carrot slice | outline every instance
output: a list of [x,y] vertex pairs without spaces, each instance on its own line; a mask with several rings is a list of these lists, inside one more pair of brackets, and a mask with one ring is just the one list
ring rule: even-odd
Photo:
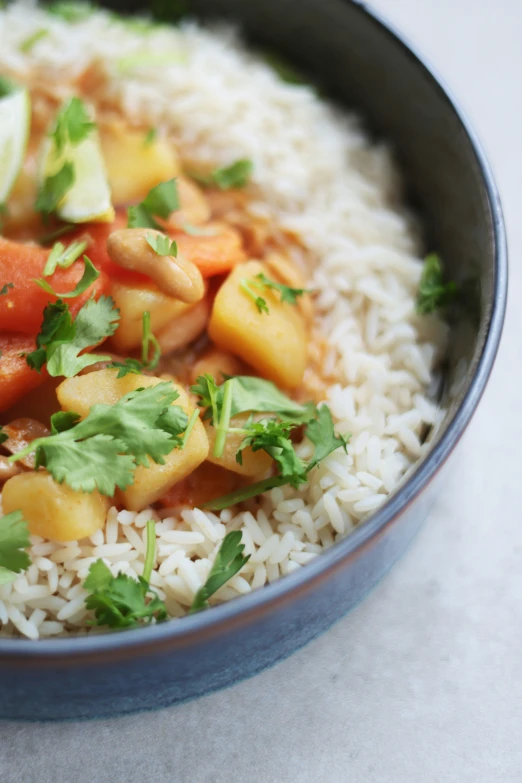
[[223,223],[208,223],[205,228],[216,230],[215,234],[206,234],[190,235],[183,232],[175,232],[169,231],[169,235],[175,240],[178,246],[178,252],[182,254],[199,268],[204,278],[225,273],[241,262],[247,259],[244,251],[240,234],[234,229]]
[[[39,331],[45,306],[56,299],[43,290],[34,282],[34,278],[42,278],[44,269],[50,250],[31,245],[19,243],[0,238],[0,291],[7,283],[13,283],[0,298],[0,330],[34,335]],[[79,259],[68,269],[59,268],[48,279],[55,291],[64,293],[73,290],[81,278],[84,270],[84,263]],[[67,301],[74,316],[93,292],[96,297],[109,289],[109,278],[103,270],[99,278],[83,294]]]
[[34,337],[23,334],[12,334],[0,333],[0,349],[1,353],[0,364],[0,412],[8,409],[20,398],[43,383],[48,377],[45,369],[40,373],[33,370],[26,363],[25,354],[34,351],[36,346]]

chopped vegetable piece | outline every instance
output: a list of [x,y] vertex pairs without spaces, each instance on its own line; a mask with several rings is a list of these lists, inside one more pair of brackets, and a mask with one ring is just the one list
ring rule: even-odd
[[241,531],[232,531],[225,536],[219,548],[208,577],[205,583],[197,592],[190,608],[190,613],[194,613],[209,607],[208,599],[213,595],[237,573],[248,561],[251,555],[243,556],[244,544],[241,543],[242,537]]
[[25,358],[26,353],[35,351],[35,341],[33,337],[22,334],[0,333],[0,411],[7,410],[26,394],[42,384],[47,375],[33,372],[26,363]]
[[53,296],[63,298],[61,299],[75,298],[87,291],[88,288],[96,281],[100,274],[100,273],[94,266],[88,257],[84,254],[83,259],[85,265],[83,274],[81,279],[72,291],[64,293],[57,293],[47,281],[43,279],[34,279],[34,282],[47,292]]
[[93,405],[87,417],[69,429],[47,437],[36,439],[25,449],[10,457],[8,461],[17,461],[28,453],[36,452],[36,467],[44,465],[58,483],[66,482],[75,491],[91,492],[97,488],[101,494],[113,496],[117,487],[124,489],[132,483],[134,470],[138,465],[149,467],[149,458],[160,464],[164,464],[164,456],[183,445],[182,435],[188,423],[188,415],[178,406],[171,405],[180,396],[171,382],[161,382],[147,388],[140,388],[125,395],[113,405],[99,404]]
[[86,493],[73,491],[67,484],[59,484],[44,470],[34,470],[16,475],[9,479],[3,487],[2,499],[4,511],[21,510],[32,534],[62,542],[77,540],[93,534],[104,527],[110,502],[97,491]]
[[149,583],[155,556],[156,535],[154,522],[150,519],[147,523],[147,547],[143,575],[137,581],[126,575],[121,573],[114,577],[103,561],[99,559],[91,565],[84,586],[91,593],[85,600],[86,607],[94,611],[95,618],[94,625],[117,629],[136,627],[154,622],[165,622],[168,618],[165,605],[151,589]]
[[128,226],[133,228],[144,227],[159,229],[161,228],[160,224],[156,221],[156,217],[167,219],[171,213],[179,208],[179,202],[178,198],[175,178],[162,183],[151,189],[146,197],[141,203],[136,206],[128,208]]
[[243,247],[241,236],[234,228],[223,223],[216,221],[208,224],[204,232],[194,233],[188,233],[169,230],[169,235],[176,240],[179,253],[197,266],[204,278],[226,273],[238,264],[246,260],[246,256]]
[[148,234],[146,241],[157,254],[161,256],[172,256],[176,257],[178,253],[177,243],[173,240],[170,240],[167,236],[159,234]]
[[28,525],[19,509],[0,518],[0,567],[12,572],[18,573],[28,568],[31,561],[25,549],[30,546],[29,533]]
[[61,242],[57,242],[53,247],[47,261],[43,271],[44,277],[52,275],[58,266],[64,269],[69,268],[79,257],[87,247],[87,242],[74,241],[67,248]]
[[29,53],[39,41],[49,35],[49,31],[45,28],[40,28],[24,39],[20,45],[20,51],[24,53]]
[[47,363],[47,372],[53,377],[73,377],[86,367],[111,357],[80,352],[97,345],[101,341],[114,333],[118,324],[119,314],[111,298],[103,296],[99,300],[89,299],[73,321],[66,303],[61,300],[48,306],[45,311],[41,331],[37,338],[37,350],[26,357],[28,365],[39,372],[45,363]]
[[17,178],[24,160],[29,136],[31,113],[31,105],[28,91],[24,89],[17,89],[6,80],[2,79],[0,83],[0,204],[5,212],[5,205]]
[[[8,280],[14,284],[8,296],[0,296],[0,330],[19,332],[33,336],[39,331],[44,307],[55,298],[35,283],[33,279],[42,277],[50,251],[35,245],[24,244],[0,238],[0,280]],[[84,263],[78,261],[67,269],[57,268],[52,277],[47,279],[52,283],[54,290],[63,291],[74,289],[81,278],[84,270]],[[72,315],[75,315],[91,293],[97,297],[109,288],[109,280],[106,272],[102,271],[92,287],[76,298],[68,300]]]
[[420,314],[428,314],[445,307],[454,300],[457,292],[457,287],[455,282],[451,281],[445,283],[443,269],[441,260],[437,253],[431,253],[425,259],[422,274],[417,297],[417,312]]

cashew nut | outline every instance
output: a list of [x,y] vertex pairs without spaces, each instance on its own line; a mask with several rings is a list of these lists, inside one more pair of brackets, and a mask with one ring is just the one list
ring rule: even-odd
[[115,231],[109,235],[107,242],[108,254],[113,262],[125,269],[142,273],[151,278],[163,293],[187,303],[197,303],[203,298],[205,291],[204,281],[199,270],[193,263],[182,256],[161,256],[147,243],[147,237],[153,236],[162,236],[161,232],[147,228],[130,228]]

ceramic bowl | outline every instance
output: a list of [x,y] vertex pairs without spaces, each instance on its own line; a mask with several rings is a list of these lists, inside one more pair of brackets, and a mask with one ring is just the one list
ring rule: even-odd
[[[453,320],[451,346],[445,365],[442,395],[449,412],[434,447],[386,503],[353,533],[305,567],[264,588],[226,604],[179,621],[143,629],[78,638],[35,641],[0,639],[0,717],[11,719],[57,719],[108,716],[179,703],[236,682],[278,662],[320,634],[358,603],[400,556],[420,526],[439,487],[438,474],[463,433],[481,397],[497,351],[506,301],[507,263],[501,208],[491,172],[474,132],[439,79],[405,41],[364,4],[340,0],[262,0],[192,0],[189,10],[201,18],[216,17],[234,20],[254,46],[272,50],[298,66],[338,102],[361,113],[371,133],[392,143],[407,184],[409,201],[423,219],[427,246],[439,249],[451,277],[466,290],[466,304]],[[156,10],[169,20],[171,4],[156,0]],[[118,10],[139,10],[141,3],[124,2]]]

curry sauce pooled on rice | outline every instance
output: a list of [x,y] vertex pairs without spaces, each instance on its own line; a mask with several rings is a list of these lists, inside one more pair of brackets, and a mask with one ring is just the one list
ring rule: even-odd
[[2,516],[0,520],[0,635],[40,638],[138,626],[178,617],[254,590],[307,564],[379,507],[428,447],[424,440],[443,415],[426,393],[445,345],[446,325],[434,311],[452,296],[435,255],[422,262],[416,234],[400,200],[397,176],[386,148],[371,146],[357,122],[320,99],[309,84],[288,84],[270,65],[246,50],[230,28],[206,29],[192,22],[169,28],[64,2],[45,10],[19,2],[0,12],[0,200],[2,207],[0,250],[0,374]]

